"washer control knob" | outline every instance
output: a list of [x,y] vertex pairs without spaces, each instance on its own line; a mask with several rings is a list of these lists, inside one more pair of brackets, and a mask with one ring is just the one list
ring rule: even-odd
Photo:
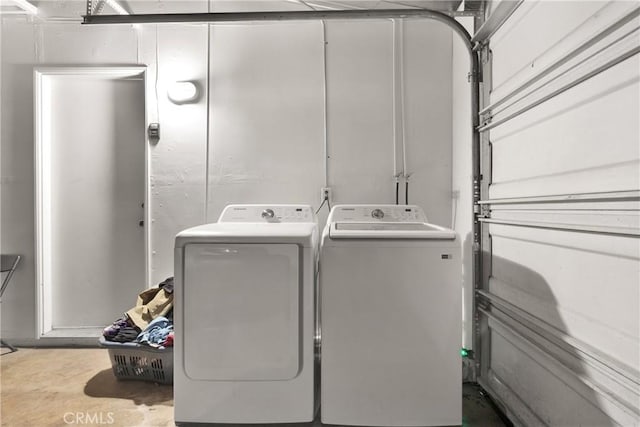
[[371,213],[372,218],[381,219],[384,217],[384,212],[380,209],[374,209]]
[[271,209],[266,209],[261,213],[262,218],[266,219],[270,219],[274,218],[275,214],[273,210]]

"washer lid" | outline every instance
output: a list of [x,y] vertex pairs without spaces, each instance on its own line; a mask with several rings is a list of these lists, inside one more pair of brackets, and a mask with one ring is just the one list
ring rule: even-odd
[[376,223],[372,222],[364,223],[345,222],[343,223],[331,223],[329,230],[329,237],[333,239],[411,239],[455,240],[456,236],[456,232],[452,230],[432,224],[426,223]]
[[413,205],[336,205],[332,210],[328,219],[329,237],[333,239],[421,239],[453,240],[457,237],[455,231],[436,225],[428,223],[426,216],[420,207]]

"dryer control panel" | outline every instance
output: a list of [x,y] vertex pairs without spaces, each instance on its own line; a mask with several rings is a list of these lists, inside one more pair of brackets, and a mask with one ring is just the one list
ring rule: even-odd
[[407,222],[416,223],[428,223],[427,218],[423,210],[419,206],[411,205],[343,205],[341,206],[336,206],[332,212],[328,222],[397,222],[403,223]]
[[315,222],[315,216],[311,207],[307,205],[287,205],[274,204],[270,205],[228,205],[223,211],[219,218],[218,222],[223,223],[235,222],[246,223],[308,223]]

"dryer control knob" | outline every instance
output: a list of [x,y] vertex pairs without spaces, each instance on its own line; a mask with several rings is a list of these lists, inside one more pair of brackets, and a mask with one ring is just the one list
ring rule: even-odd
[[371,213],[372,218],[381,219],[384,217],[384,212],[380,209],[374,209]]
[[275,214],[273,210],[271,209],[266,209],[261,213],[262,218],[266,219],[270,219],[274,218]]

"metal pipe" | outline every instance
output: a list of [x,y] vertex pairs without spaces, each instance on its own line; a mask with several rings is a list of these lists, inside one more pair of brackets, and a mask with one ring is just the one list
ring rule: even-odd
[[[479,53],[475,51],[470,38],[467,47],[469,51],[471,65],[470,69],[471,101],[472,141],[473,208],[473,231],[472,254],[473,283],[474,289],[478,289],[482,288],[482,277],[483,273],[482,264],[482,225],[479,219],[481,212],[480,206],[478,203],[481,199],[481,149],[480,132],[478,131],[479,119],[479,111],[480,87],[481,75],[479,67]],[[482,354],[481,346],[482,338],[477,330],[474,326],[474,332],[476,335],[473,340],[475,346],[473,351],[478,355],[476,359],[476,368],[480,370]],[[473,315],[474,323],[478,321],[476,305],[474,300],[473,305]]]
[[[404,28],[403,21],[399,21],[399,33],[400,37],[399,46],[399,54],[396,58],[398,65],[398,72],[399,96],[400,112],[399,110],[400,118],[400,129],[402,149],[402,172],[405,178],[408,190],[408,181],[410,173],[407,167],[407,148],[406,141],[405,118],[405,98],[404,93],[405,89],[404,78]],[[398,21],[394,20],[394,25]],[[394,30],[394,37],[395,35],[395,28]]]
[[[324,20],[321,21],[322,29],[323,55],[323,146],[324,168],[324,187],[329,188],[329,161],[328,138],[328,110],[327,87],[328,82],[327,79],[328,72],[327,61],[327,37],[326,24]],[[316,11],[315,7],[323,7],[304,0],[290,0],[288,1],[306,6],[309,10]],[[325,8],[327,9],[334,10],[330,6]],[[331,210],[330,205],[328,210]],[[210,7],[208,10],[210,14]]]
[[326,25],[325,21],[321,21],[323,37],[323,126],[323,143],[324,165],[324,184],[325,188],[329,188],[329,158],[328,135],[328,110],[327,87],[328,83],[327,51],[327,38]]
[[485,223],[502,225],[526,227],[532,228],[565,231],[613,235],[628,237],[640,237],[640,229],[628,227],[619,227],[592,225],[567,224],[559,223],[505,220],[488,218],[480,218],[480,222]]
[[[163,14],[103,15],[83,15],[83,24],[123,24],[146,23],[180,23],[249,22],[295,20],[332,20],[365,19],[386,19],[393,18],[398,19],[427,18],[437,20],[453,27],[458,25],[466,34],[466,30],[450,16],[442,12],[425,9],[391,9],[369,10],[321,10],[248,12],[183,13]],[[469,35],[465,42],[471,45]]]
[[[405,177],[407,176],[406,158],[405,122],[404,117],[404,51],[403,22],[392,18],[393,30],[393,83],[392,87],[393,99],[393,131],[394,159],[394,175]],[[402,152],[402,167],[401,171],[397,171],[397,157],[398,145],[400,145]]]
[[640,53],[640,47],[635,47],[628,50],[622,54],[600,66],[583,76],[555,90],[549,94],[534,102],[520,109],[504,118],[478,128],[478,132],[485,132],[513,119],[543,103],[557,96],[587,80],[607,70],[612,67],[637,54]]
[[409,182],[408,175],[405,182],[405,205],[409,205]]
[[396,204],[398,204],[398,185],[399,177],[404,174],[404,165],[401,171],[398,170],[398,140],[400,139],[398,122],[400,121],[400,108],[398,108],[398,81],[397,77],[398,71],[398,53],[397,20],[392,19],[393,31],[392,54],[392,60],[393,64],[392,71],[392,107],[393,144],[393,169],[394,177],[396,180]]
[[484,205],[511,204],[546,203],[586,202],[591,201],[629,201],[640,200],[640,190],[628,190],[626,191],[617,191],[607,192],[587,193],[541,196],[494,199],[480,200],[477,204]]
[[[210,146],[211,138],[211,106],[210,102],[211,94],[210,79],[206,78],[206,92],[205,96],[206,102],[206,124],[205,171],[205,182],[204,189],[205,193],[204,216],[204,222],[209,223],[208,211],[209,213],[209,179],[211,156],[212,151]],[[207,76],[210,76],[211,64],[211,26],[207,24]],[[158,105],[158,99],[156,94],[156,105]],[[158,59],[156,55],[156,66]],[[156,41],[156,49],[157,47],[157,39]],[[157,76],[157,68],[156,70],[156,78]]]
[[595,36],[555,62],[527,81],[509,93],[490,105],[484,108],[479,112],[481,115],[493,110],[541,79],[594,45],[624,25],[640,15],[640,6],[622,18],[606,28]]

